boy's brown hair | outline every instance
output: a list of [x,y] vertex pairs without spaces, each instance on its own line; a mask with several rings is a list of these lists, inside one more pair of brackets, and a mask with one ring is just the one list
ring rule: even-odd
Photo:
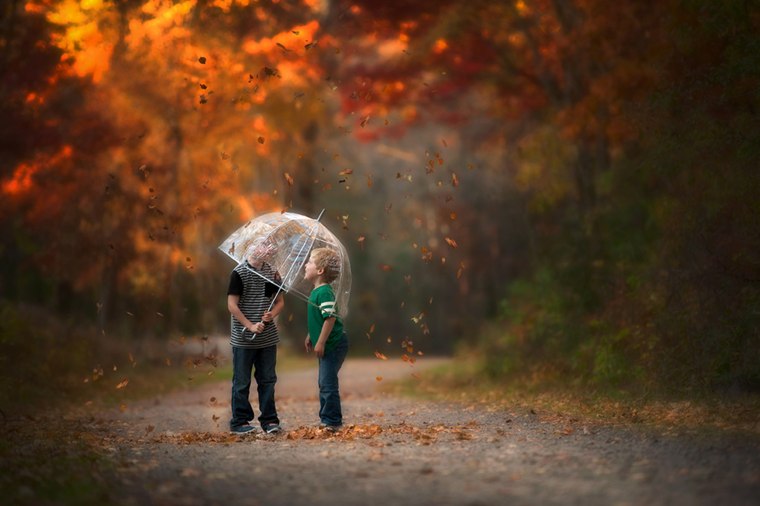
[[317,248],[312,251],[311,257],[317,269],[322,271],[321,277],[324,282],[329,283],[335,280],[340,272],[340,260],[336,252],[328,248]]

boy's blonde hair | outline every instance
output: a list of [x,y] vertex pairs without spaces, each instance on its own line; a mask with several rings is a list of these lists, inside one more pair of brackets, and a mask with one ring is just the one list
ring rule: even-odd
[[317,269],[323,271],[321,277],[324,282],[330,283],[336,279],[340,272],[340,260],[336,252],[328,248],[317,248],[312,251],[311,257]]

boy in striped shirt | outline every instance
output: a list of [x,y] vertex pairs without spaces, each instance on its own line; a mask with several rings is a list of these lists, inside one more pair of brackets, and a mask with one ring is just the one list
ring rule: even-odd
[[258,246],[248,258],[231,272],[228,294],[228,308],[231,314],[231,342],[233,354],[233,368],[230,431],[236,434],[245,434],[255,431],[250,423],[255,415],[249,400],[252,370],[256,381],[260,414],[258,420],[264,433],[273,434],[281,431],[275,403],[276,361],[279,338],[275,318],[284,308],[283,297],[275,285],[266,280],[279,281],[279,275],[265,260],[272,252],[272,246],[266,244]]
[[327,248],[314,249],[304,268],[304,278],[314,284],[314,289],[311,291],[307,308],[307,321],[309,334],[304,343],[307,352],[314,351],[319,360],[319,374],[318,378],[320,406],[319,414],[321,425],[331,431],[338,431],[343,425],[339,388],[338,373],[348,352],[348,340],[337,312],[335,295],[330,283],[336,279],[340,270],[339,258],[335,252]]

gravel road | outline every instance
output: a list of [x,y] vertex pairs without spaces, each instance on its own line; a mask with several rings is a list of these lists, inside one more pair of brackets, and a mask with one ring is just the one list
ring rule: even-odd
[[558,414],[491,408],[476,404],[438,402],[409,398],[382,391],[383,383],[412,374],[425,375],[425,368],[441,361],[427,358],[412,366],[399,360],[349,359],[340,373],[346,428],[335,436],[318,429],[316,369],[279,373],[277,392],[278,411],[286,432],[278,436],[256,435],[241,437],[228,435],[229,382],[221,382],[135,404],[122,411],[114,410],[96,429],[115,467],[107,474],[114,501],[121,504],[190,505],[424,505],[581,504],[585,505],[760,504],[760,441],[726,433],[675,434],[636,427],[590,425]]

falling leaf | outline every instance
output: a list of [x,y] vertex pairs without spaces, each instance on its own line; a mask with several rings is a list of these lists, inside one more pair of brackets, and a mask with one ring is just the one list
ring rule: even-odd
[[377,376],[376,379],[377,382],[382,381],[383,377],[381,376]]
[[370,119],[370,116],[368,115],[361,121],[360,125],[363,129],[366,126]]
[[442,143],[444,147],[448,147],[448,144],[446,140],[444,139],[442,139]]
[[455,240],[452,239],[448,237],[446,237],[445,240],[452,248],[457,248],[458,246]]
[[364,248],[365,236],[361,235],[357,240],[357,241],[360,245],[360,247],[363,251]]
[[457,213],[455,212],[451,212],[450,214],[450,218],[453,222],[454,221],[457,219]]
[[348,175],[353,174],[353,169],[345,169],[341,171],[340,171],[338,175],[344,176],[342,175]]
[[393,269],[392,266],[385,264],[379,264],[379,267],[382,271],[387,272],[391,271]]
[[129,381],[128,379],[125,379],[116,385],[116,389],[122,389],[128,385]]
[[216,402],[216,397],[211,397],[210,400],[211,404],[212,403]]
[[377,358],[383,360],[388,360],[387,356],[386,356],[378,351],[375,351],[374,353]]
[[275,77],[279,76],[277,68],[273,69],[267,66],[263,67],[261,72],[263,73],[264,77],[268,78],[269,77]]
[[257,139],[257,140],[260,144],[264,144],[265,142],[265,141],[264,137],[260,136]]
[[201,56],[198,60],[201,64],[205,64],[207,60],[206,61],[206,57]]
[[372,334],[374,332],[375,328],[375,324],[374,323],[372,324],[371,325],[369,329],[369,333]]
[[165,315],[160,312],[156,312],[156,315],[160,317],[165,317],[163,316]]
[[373,182],[372,175],[367,174],[367,187],[370,188],[373,186]]
[[285,52],[289,52],[292,50],[290,50],[284,46],[284,45],[280,43],[276,43],[277,46]]
[[294,180],[290,174],[286,172],[285,174],[284,172],[284,177],[288,185],[291,186],[294,184]]
[[207,85],[203,83],[200,83],[199,85],[201,89],[205,90],[207,89]]
[[459,185],[459,181],[457,176],[456,174],[452,172],[451,177],[451,182],[452,186],[456,187]]
[[304,46],[306,50],[308,50],[312,48],[317,45],[318,41],[314,41],[310,43],[309,43]]
[[152,432],[155,428],[153,425],[148,425],[145,429],[145,433],[146,435]]

